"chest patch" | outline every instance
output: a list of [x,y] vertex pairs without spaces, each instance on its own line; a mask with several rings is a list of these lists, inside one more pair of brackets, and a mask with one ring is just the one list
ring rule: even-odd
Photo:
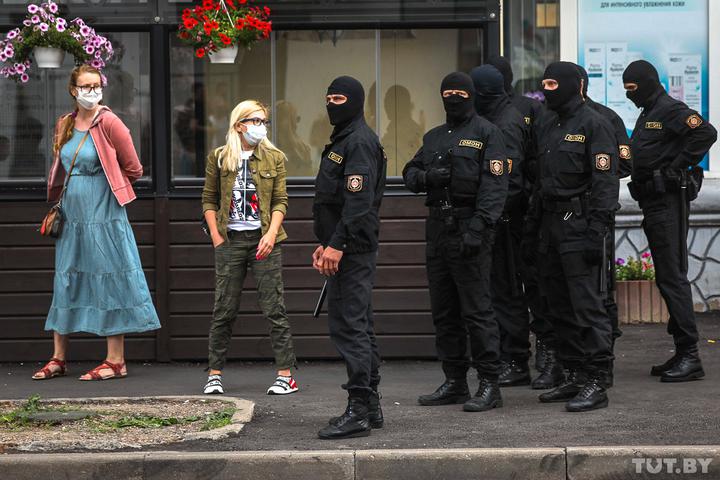
[[578,134],[572,135],[574,134],[566,134],[564,140],[569,142],[573,142],[584,143],[586,138],[584,135]]
[[504,170],[503,161],[501,160],[490,160],[490,164],[489,165],[491,174],[499,176],[502,175]]
[[483,148],[483,143],[479,141],[475,140],[462,139],[459,143],[459,146],[475,148],[479,150]]
[[686,123],[691,129],[695,129],[703,123],[702,119],[699,115],[695,114],[692,114],[687,118]]
[[630,147],[627,145],[619,145],[619,157],[626,160],[631,158],[631,154]]
[[663,128],[662,122],[646,122],[645,127],[645,129],[658,130],[664,129]]
[[611,160],[610,155],[602,153],[595,155],[595,166],[597,170],[604,171],[610,170],[611,164]]
[[348,191],[353,192],[358,192],[362,191],[363,187],[363,175],[348,175],[347,180],[346,187]]
[[334,162],[338,164],[341,164],[343,160],[343,157],[334,152],[331,151],[328,156],[329,159]]

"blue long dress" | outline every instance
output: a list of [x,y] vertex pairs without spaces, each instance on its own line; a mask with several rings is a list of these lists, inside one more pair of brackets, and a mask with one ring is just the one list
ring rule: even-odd
[[[112,192],[101,165],[92,137],[89,134],[79,153],[62,202],[66,222],[56,244],[54,293],[45,328],[62,334],[85,332],[103,336],[142,332],[160,328],[160,323],[152,301],[142,268],[134,236],[124,207],[120,206]],[[73,136],[61,149],[61,159],[67,172],[78,145],[85,133],[75,129]]]

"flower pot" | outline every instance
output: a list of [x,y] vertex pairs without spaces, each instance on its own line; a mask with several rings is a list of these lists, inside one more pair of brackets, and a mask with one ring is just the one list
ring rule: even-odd
[[669,318],[669,314],[663,298],[653,280],[641,280],[637,281],[617,281],[615,297],[618,308],[619,324],[654,323],[667,323]]
[[65,55],[65,51],[58,48],[48,47],[35,47],[33,51],[36,63],[39,68],[58,68],[62,65]]
[[236,44],[234,46],[223,48],[215,52],[211,52],[209,56],[211,63],[231,64],[236,63],[236,60],[241,63],[244,56],[245,49],[240,49]]

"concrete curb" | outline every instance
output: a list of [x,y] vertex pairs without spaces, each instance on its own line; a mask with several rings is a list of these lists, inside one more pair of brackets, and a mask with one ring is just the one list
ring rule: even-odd
[[[0,479],[35,480],[39,478],[71,478],[75,480],[162,480],[166,479],[181,480],[225,479],[242,480],[291,479],[296,480],[373,480],[377,479],[408,480],[440,479],[455,480],[547,480],[692,479],[717,480],[720,476],[720,446],[619,446],[609,447],[528,448],[508,449],[350,450],[228,452],[168,452],[97,454],[24,454],[0,455]],[[698,458],[705,461],[707,473],[703,473]],[[693,473],[689,463],[684,460],[692,460],[698,471]],[[667,473],[667,463],[672,463],[672,473]],[[636,465],[641,463],[644,469],[638,472]],[[662,464],[662,471],[654,472]],[[676,468],[684,469],[678,474]]]
[[[91,402],[112,402],[145,401],[153,399],[183,402],[187,400],[208,401],[218,401],[232,404],[236,409],[229,425],[212,430],[189,433],[183,437],[183,441],[200,440],[216,440],[224,438],[232,434],[237,434],[243,429],[245,424],[250,422],[253,416],[255,403],[251,401],[231,396],[219,396],[183,395],[181,396],[121,397],[97,397],[75,398],[61,398],[43,399],[40,403],[70,402],[74,403]],[[63,442],[49,440],[45,441],[33,442],[32,450],[43,451],[57,450],[68,446]],[[25,400],[4,400],[4,402],[22,404]],[[119,443],[116,448],[134,447]],[[0,479],[4,478],[0,474]]]

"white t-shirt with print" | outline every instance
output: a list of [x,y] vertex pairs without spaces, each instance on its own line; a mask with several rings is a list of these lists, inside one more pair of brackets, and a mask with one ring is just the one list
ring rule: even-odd
[[261,227],[259,204],[256,188],[249,170],[248,161],[254,151],[242,151],[238,172],[233,186],[232,193],[229,216],[228,229],[235,231],[244,231],[260,229]]

